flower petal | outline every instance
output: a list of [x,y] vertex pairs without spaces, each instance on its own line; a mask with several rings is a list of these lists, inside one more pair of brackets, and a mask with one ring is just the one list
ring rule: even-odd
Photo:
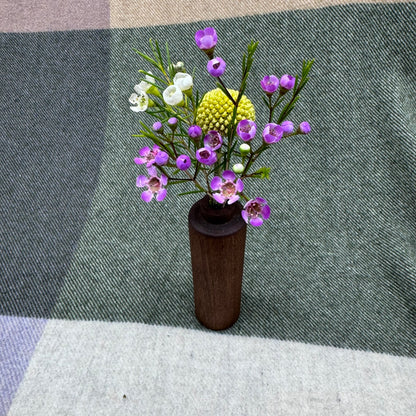
[[146,176],[142,175],[141,175],[137,177],[136,182],[136,186],[138,187],[142,187],[146,186],[148,179]]
[[239,178],[236,183],[236,188],[237,192],[242,192],[244,188],[244,184],[243,181]]
[[227,203],[230,205],[237,201],[240,198],[239,195],[235,195],[233,196],[229,199]]
[[229,170],[225,170],[222,174],[223,178],[227,180],[233,181],[234,180],[236,176],[235,176],[234,172],[233,172]]
[[146,167],[149,169],[147,169],[150,176],[157,176],[157,170],[155,166],[151,165]]
[[153,193],[149,190],[147,191],[142,192],[141,197],[143,201],[147,202],[147,203],[151,201],[153,197]]
[[134,162],[137,164],[143,164],[145,163],[145,159],[136,157],[135,159],[134,157]]
[[255,218],[254,218],[250,220],[250,224],[253,226],[257,227],[262,225],[263,224],[263,220],[259,217]]
[[225,198],[221,195],[218,193],[213,193],[212,195],[213,197],[218,203],[223,204],[225,202]]
[[270,210],[271,212],[269,205],[266,205],[262,208],[261,213],[261,214],[266,221],[270,216]]
[[222,179],[220,177],[216,176],[211,180],[211,182],[210,187],[211,185],[212,190],[216,190],[220,189],[220,187],[222,183]]
[[157,193],[156,200],[159,201],[161,201],[166,197],[167,191],[165,188],[163,188],[158,192]]
[[147,156],[150,151],[150,148],[146,146],[146,147],[141,148],[139,151],[140,156],[145,157],[143,156]]
[[248,222],[249,217],[247,211],[243,210],[242,212],[241,210],[241,215],[243,219],[247,224]]
[[161,179],[160,177],[162,185],[165,186],[167,184],[168,180],[167,176],[163,174],[161,174]]

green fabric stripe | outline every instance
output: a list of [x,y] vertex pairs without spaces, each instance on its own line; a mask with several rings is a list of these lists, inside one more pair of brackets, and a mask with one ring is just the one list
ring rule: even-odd
[[[311,82],[303,94],[302,103],[293,115],[294,123],[310,120],[313,131],[308,137],[297,137],[278,144],[262,160],[273,167],[271,181],[246,183],[247,195],[266,197],[272,209],[272,217],[260,230],[250,229],[248,233],[241,317],[227,333],[252,335],[415,356],[416,292],[415,220],[416,194],[416,157],[415,80],[416,4],[343,6],[316,10],[291,12],[210,22],[218,31],[220,39],[217,51],[228,63],[225,81],[230,87],[239,75],[241,56],[250,37],[261,41],[247,93],[257,107],[257,124],[262,127],[266,121],[259,93],[259,80],[266,74],[299,73],[301,59],[314,57],[316,61]],[[128,98],[138,80],[137,68],[151,69],[131,51],[133,47],[144,49],[150,37],[163,43],[169,39],[174,61],[183,60],[188,68],[198,67],[196,83],[200,90],[215,87],[205,70],[205,59],[193,42],[194,31],[209,24],[203,23],[127,30],[112,30],[111,92],[105,149],[98,189],[77,253],[54,313],[55,318],[133,321],[200,328],[193,314],[192,283],[186,215],[196,197],[176,197],[172,191],[162,203],[146,204],[140,201],[140,191],[135,188],[135,177],[144,172],[132,163],[139,148],[149,143],[130,137],[138,128],[141,117],[129,110]]]

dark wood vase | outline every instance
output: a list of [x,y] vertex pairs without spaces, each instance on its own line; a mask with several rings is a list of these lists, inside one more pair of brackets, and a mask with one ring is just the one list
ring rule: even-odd
[[193,277],[195,310],[197,319],[207,328],[215,330],[223,330],[233,325],[237,320],[240,314],[241,294],[246,234],[246,224],[241,215],[242,206],[239,202],[223,207],[213,207],[209,202],[209,196],[206,196],[194,204],[190,210],[188,220]]

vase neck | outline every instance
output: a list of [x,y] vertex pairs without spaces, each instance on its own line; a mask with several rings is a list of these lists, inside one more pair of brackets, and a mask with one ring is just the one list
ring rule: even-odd
[[239,204],[235,203],[230,205],[227,204],[223,205],[217,203],[217,205],[210,203],[210,198],[207,194],[205,197],[200,200],[200,211],[203,218],[208,222],[214,224],[224,224],[232,219],[234,215],[238,214],[239,210]]

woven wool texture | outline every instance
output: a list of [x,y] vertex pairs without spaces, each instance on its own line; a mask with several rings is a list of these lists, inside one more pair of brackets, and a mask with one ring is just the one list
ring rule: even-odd
[[[25,2],[5,2],[0,20],[0,133],[2,162],[0,166],[0,415],[138,415],[412,415],[416,406],[416,258],[416,3],[412,2],[282,1],[231,1],[215,7],[210,3],[130,1]],[[258,127],[268,122],[258,82],[267,74],[300,73],[302,60],[315,58],[311,79],[291,117],[296,124],[307,119],[313,128],[310,134],[281,141],[263,155],[263,163],[272,167],[270,180],[246,182],[247,195],[266,197],[273,214],[260,229],[248,229],[240,317],[234,327],[217,334],[203,328],[195,318],[187,223],[187,213],[197,198],[194,194],[178,198],[171,188],[164,202],[143,203],[134,182],[144,171],[132,162],[139,149],[149,143],[133,136],[140,128],[139,121],[153,122],[147,115],[130,112],[128,98],[140,80],[139,69],[152,69],[133,51],[133,47],[150,54],[148,38],[169,43],[173,61],[183,60],[189,69],[196,67],[195,87],[203,92],[216,87],[206,70],[206,58],[193,42],[196,29],[215,26],[219,37],[217,52],[228,62],[224,82],[231,88],[238,88],[242,56],[250,39],[260,40],[246,93],[255,106]]]

